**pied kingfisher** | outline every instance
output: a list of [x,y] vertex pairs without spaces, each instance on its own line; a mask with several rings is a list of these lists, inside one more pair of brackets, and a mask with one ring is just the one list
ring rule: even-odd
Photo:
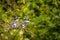
[[16,28],[17,23],[19,20],[19,18],[17,17],[15,17],[10,26],[9,30]]
[[25,28],[25,27],[30,20],[27,18],[25,18],[23,23],[22,23],[17,27],[19,28],[22,29],[20,28]]

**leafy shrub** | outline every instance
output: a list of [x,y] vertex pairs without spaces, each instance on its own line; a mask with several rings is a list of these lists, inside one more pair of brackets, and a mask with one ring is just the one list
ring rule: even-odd
[[[0,36],[0,40],[60,40],[60,6],[59,8],[60,4],[60,1],[58,0],[0,0],[0,25],[1,23],[0,28],[1,29],[0,33],[3,29],[4,31],[5,32],[6,31],[7,32],[7,30],[10,26],[11,21],[13,20],[15,16],[22,18],[28,18],[32,21],[30,22],[29,22],[25,29],[24,31],[24,29],[20,30],[19,29],[15,30],[17,29],[10,31],[7,35],[7,33],[1,33]],[[18,25],[20,21],[21,23],[23,19],[20,19],[18,23]]]

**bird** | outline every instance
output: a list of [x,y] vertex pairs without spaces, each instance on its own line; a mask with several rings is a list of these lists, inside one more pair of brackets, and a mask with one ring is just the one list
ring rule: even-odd
[[9,30],[11,30],[15,28],[16,28],[17,23],[19,20],[19,18],[17,17],[15,17],[10,26]]
[[26,26],[28,22],[29,22],[31,21],[27,18],[25,18],[23,23],[22,23],[17,27],[20,29],[26,28],[24,27]]

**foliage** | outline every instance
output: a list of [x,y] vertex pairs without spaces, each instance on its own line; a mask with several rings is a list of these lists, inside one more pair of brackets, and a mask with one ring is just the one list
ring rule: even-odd
[[[1,33],[0,36],[0,40],[60,40],[60,1],[58,0],[0,0],[0,32],[4,31],[4,33]],[[15,16],[22,18],[22,19],[19,20],[18,24],[22,22],[23,22],[23,18],[29,18],[31,20],[27,25],[25,28],[26,29],[19,29],[21,30],[17,29],[11,30],[8,34],[7,31],[9,30],[7,30],[10,26],[11,21],[13,20]]]

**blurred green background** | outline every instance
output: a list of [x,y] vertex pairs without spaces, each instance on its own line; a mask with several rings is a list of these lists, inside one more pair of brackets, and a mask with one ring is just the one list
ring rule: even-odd
[[[60,0],[0,0],[0,32],[4,31],[3,32],[5,33],[0,33],[0,40],[60,40]],[[10,26],[10,24],[14,18],[15,16],[23,18],[28,18],[32,21],[30,22],[29,22],[25,28],[25,30],[23,29],[18,30],[20,29],[15,30],[17,29],[11,30],[8,34],[7,31],[9,30],[7,30]],[[20,19],[18,23],[18,24],[23,22],[23,19]],[[26,30],[29,32],[24,31]]]

